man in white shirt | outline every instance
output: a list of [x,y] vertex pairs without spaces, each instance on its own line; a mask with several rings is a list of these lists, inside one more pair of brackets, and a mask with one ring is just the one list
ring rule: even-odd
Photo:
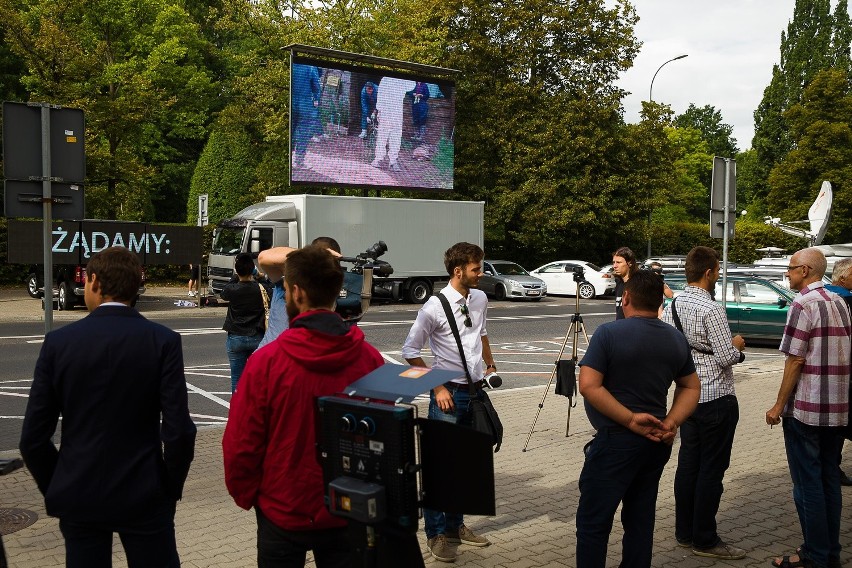
[[375,158],[372,163],[372,167],[379,167],[387,154],[390,169],[396,172],[401,171],[397,162],[401,143],[405,94],[414,89],[417,84],[413,81],[391,77],[383,77],[379,85],[376,105],[378,124]]
[[[451,278],[448,286],[439,292],[447,298],[457,325],[469,374],[474,384],[476,396],[481,396],[484,374],[497,371],[486,333],[487,298],[485,294],[476,288],[481,277],[484,253],[478,245],[462,242],[454,245],[445,252],[445,266]],[[421,356],[421,349],[429,342],[434,359],[432,368],[464,371],[459,350],[440,299],[434,295],[421,308],[403,346],[402,355],[413,366],[427,367]],[[476,534],[464,525],[462,514],[442,512],[424,509],[424,521],[428,547],[434,559],[445,562],[455,562],[456,552],[448,545],[461,543],[477,546],[486,546],[491,543],[485,538]],[[467,378],[461,378],[436,387],[430,392],[429,418],[468,425],[472,422],[469,406],[471,398]]]

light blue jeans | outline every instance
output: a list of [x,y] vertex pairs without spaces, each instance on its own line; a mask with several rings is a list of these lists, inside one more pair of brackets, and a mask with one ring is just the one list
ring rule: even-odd
[[231,372],[231,380],[232,394],[236,390],[237,384],[246,364],[248,358],[257,348],[263,336],[262,334],[257,334],[253,336],[244,336],[227,333],[226,346]]

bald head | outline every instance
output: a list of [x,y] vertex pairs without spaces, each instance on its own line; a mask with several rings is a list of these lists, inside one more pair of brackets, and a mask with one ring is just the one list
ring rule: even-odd
[[814,281],[822,279],[826,271],[827,263],[824,254],[817,248],[812,247],[798,251],[794,256],[799,255],[799,259],[796,263],[806,264],[810,269]]
[[822,252],[818,249],[812,247],[797,251],[790,259],[789,265],[787,273],[791,289],[800,291],[814,282],[820,281],[825,273],[827,263],[825,257]]

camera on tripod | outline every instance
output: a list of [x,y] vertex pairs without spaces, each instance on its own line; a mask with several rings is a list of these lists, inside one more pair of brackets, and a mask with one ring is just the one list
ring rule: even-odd
[[573,280],[578,283],[585,281],[584,270],[584,266],[575,265],[573,268]]
[[388,263],[377,259],[388,251],[388,247],[384,241],[378,241],[363,252],[353,257],[339,257],[338,260],[343,263],[351,263],[352,265],[344,274],[344,282],[337,302],[336,311],[347,323],[357,323],[368,309],[373,295],[373,276],[385,277],[393,274],[393,267]]

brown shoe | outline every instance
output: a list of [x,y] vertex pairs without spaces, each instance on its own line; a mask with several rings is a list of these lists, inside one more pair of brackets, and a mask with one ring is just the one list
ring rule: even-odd
[[739,559],[744,558],[747,554],[745,550],[726,543],[724,541],[720,541],[716,546],[706,549],[693,547],[692,551],[694,555],[704,557],[724,559]]
[[458,530],[446,530],[446,538],[449,543],[460,544],[465,544],[480,547],[484,547],[491,544],[487,538],[476,534],[463,524]]
[[427,540],[427,547],[431,554],[436,560],[444,562],[455,562],[457,556],[454,550],[451,549],[447,541],[447,538],[442,534],[437,535],[437,536]]

